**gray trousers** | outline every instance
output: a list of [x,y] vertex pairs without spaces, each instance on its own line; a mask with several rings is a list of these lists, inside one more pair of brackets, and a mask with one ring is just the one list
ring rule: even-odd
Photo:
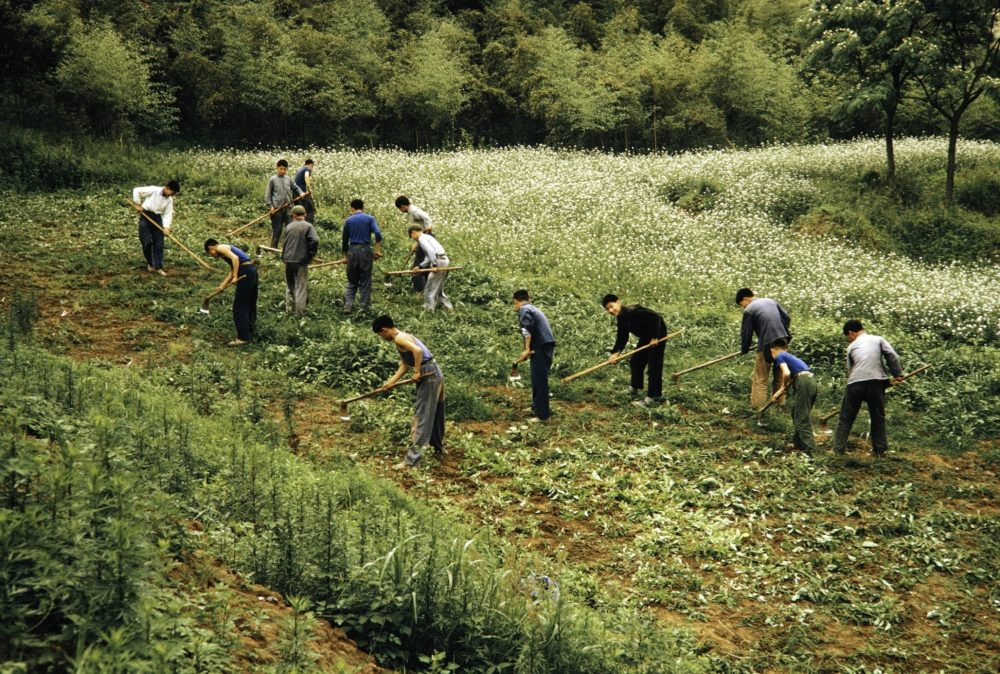
[[308,302],[308,263],[291,263],[285,262],[286,291],[285,295],[286,311],[301,317],[305,314]]
[[[448,271],[431,273],[427,275],[427,280],[424,287],[424,308],[428,311],[432,312],[436,310],[439,305],[448,310],[452,310],[453,306],[449,299],[445,294],[443,288],[449,273]],[[439,267],[447,266],[450,264],[447,257],[438,257],[436,262],[432,266]]]
[[371,279],[374,257],[371,245],[362,245],[352,244],[349,248],[347,254],[348,261],[346,270],[347,282],[344,305],[346,309],[353,307],[356,295],[360,292],[360,304],[366,309],[370,303],[371,291]]
[[443,373],[435,361],[421,365],[422,378],[416,385],[415,409],[412,424],[412,441],[405,458],[406,464],[413,465],[420,461],[422,448],[430,446],[439,451],[443,449],[444,429],[445,395]]

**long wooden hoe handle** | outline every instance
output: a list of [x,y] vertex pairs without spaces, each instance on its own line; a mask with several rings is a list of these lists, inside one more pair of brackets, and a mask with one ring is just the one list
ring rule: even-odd
[[387,387],[380,387],[359,395],[339,401],[341,408],[345,408],[348,403],[354,402],[371,397],[378,394],[406,384],[414,383],[415,379],[409,378],[397,382],[391,386]]
[[195,253],[174,237],[172,233],[168,232],[162,227],[147,215],[143,208],[128,200],[128,204],[139,213],[150,223],[179,247],[190,255],[202,266],[207,269],[211,270],[211,266]]
[[925,371],[930,368],[932,368],[930,364],[923,366],[904,375],[902,377],[898,382],[894,384],[890,384],[891,386],[895,386],[903,382],[912,377]]
[[[256,245],[256,253],[258,256],[260,251],[264,251],[276,254],[281,254],[281,249],[263,245]],[[322,263],[310,267],[314,268],[318,266],[323,266],[331,264],[339,264],[343,261],[337,261],[330,263],[324,263],[322,259],[318,257],[314,257],[310,262]]]
[[681,375],[695,371],[739,356],[743,352],[737,351],[705,362],[683,370],[672,373],[671,377],[674,380],[675,384]]
[[[838,406],[826,414],[819,417],[820,425],[822,427],[826,427],[830,418],[839,413],[842,407]],[[902,377],[898,383],[902,383],[908,379],[925,371],[931,367],[930,363],[910,372]],[[899,384],[890,384],[891,387]]]
[[[271,215],[270,210],[268,212],[248,223],[226,233],[227,236],[234,236],[242,232],[252,226],[260,222]],[[276,210],[281,210],[310,194],[311,193],[307,192],[287,202]]]
[[607,360],[578,372],[564,377],[560,382],[567,383],[588,374],[607,366],[629,358],[639,352],[673,338],[683,333],[685,329],[680,330],[665,336],[651,341],[647,344],[641,347],[634,349],[627,353],[619,356],[615,362]]
[[773,397],[761,408],[757,410],[757,414],[760,415],[764,413],[770,407],[784,394],[786,390],[786,386],[781,386],[775,393]]
[[429,273],[462,269],[464,266],[449,266],[445,267],[440,267],[411,270],[405,270],[384,272],[385,276],[404,275],[409,275],[425,273]]

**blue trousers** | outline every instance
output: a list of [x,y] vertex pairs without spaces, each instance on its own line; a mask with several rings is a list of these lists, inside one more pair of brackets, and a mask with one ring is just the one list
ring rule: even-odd
[[535,416],[543,420],[551,416],[549,401],[549,372],[552,364],[555,344],[550,343],[534,347],[534,352],[530,359],[530,367],[532,390],[532,406]]
[[238,338],[245,341],[251,340],[256,328],[256,323],[258,288],[258,275],[255,265],[245,263],[240,266],[238,275],[242,275],[246,277],[237,283],[232,308],[234,321]]
[[270,216],[272,230],[271,237],[271,248],[277,248],[282,234],[283,228],[291,222],[291,217],[290,208],[286,207],[278,211]]
[[[144,216],[140,215],[138,221],[138,235],[147,264],[157,269],[161,269],[163,265],[164,234],[150,223]],[[148,211],[143,211],[147,216],[162,227],[162,215]]]

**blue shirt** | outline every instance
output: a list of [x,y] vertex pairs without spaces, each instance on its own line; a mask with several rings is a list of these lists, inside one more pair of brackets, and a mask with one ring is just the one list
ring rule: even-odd
[[342,235],[342,250],[346,253],[350,245],[371,245],[371,235],[374,234],[376,242],[381,242],[383,237],[374,217],[366,213],[359,211],[348,217],[344,223]]
[[531,336],[531,342],[532,346],[542,346],[548,344],[554,344],[555,340],[548,321],[543,312],[533,305],[529,303],[524,303],[518,311],[519,321],[522,334],[525,337]]
[[310,168],[304,165],[297,172],[294,178],[294,182],[301,190],[304,193],[308,191],[305,179],[305,175],[311,172]]
[[786,364],[793,379],[798,373],[810,371],[808,365],[802,360],[786,351],[778,354],[774,359],[775,369],[780,370],[780,364]]

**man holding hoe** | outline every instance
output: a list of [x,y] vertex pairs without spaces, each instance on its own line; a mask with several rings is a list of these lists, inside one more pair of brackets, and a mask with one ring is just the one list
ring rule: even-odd
[[[779,303],[772,299],[755,296],[750,288],[742,288],[737,291],[735,299],[736,303],[743,311],[741,330],[741,355],[749,352],[753,335],[757,337],[756,357],[751,382],[750,403],[756,409],[760,408],[768,402],[768,378],[770,367],[768,359],[770,345],[778,340],[785,340],[786,344],[792,339],[789,331],[790,317],[788,313]],[[780,389],[780,380],[775,372],[774,390]]]
[[138,235],[147,264],[147,271],[156,273],[163,277],[167,275],[163,268],[164,235],[170,232],[173,215],[173,196],[179,193],[180,187],[177,180],[172,180],[161,186],[137,187],[133,189],[133,202],[141,212],[138,221]]
[[271,237],[271,247],[276,248],[280,240],[283,228],[290,222],[289,206],[295,197],[305,194],[294,181],[287,176],[288,166],[287,160],[281,159],[276,162],[276,172],[268,181],[265,193],[265,204],[269,209],[272,230]]
[[[664,319],[657,313],[640,305],[632,305],[624,306],[617,295],[607,294],[603,298],[601,303],[607,313],[615,317],[617,322],[617,336],[608,361],[616,364],[620,353],[627,345],[630,333],[639,338],[636,349],[642,348],[655,339],[666,337],[668,332]],[[651,407],[662,397],[662,386],[663,361],[666,344],[665,340],[632,357],[629,363],[631,376],[630,396],[636,396],[643,388],[643,373],[648,365],[649,384],[646,397],[632,402],[639,407]]]
[[319,244],[319,239],[313,224],[307,220],[307,209],[302,205],[297,205],[292,208],[292,222],[287,226],[281,254],[285,267],[286,291],[286,311],[298,317],[304,316],[308,302],[308,272],[309,262],[315,257]]
[[372,330],[385,340],[393,342],[400,356],[400,364],[396,372],[383,385],[382,389],[387,390],[396,385],[409,370],[413,371],[412,378],[416,384],[416,396],[412,430],[412,440],[404,460],[394,466],[397,470],[415,466],[420,461],[423,451],[429,446],[442,453],[444,440],[445,388],[443,373],[430,351],[417,337],[398,330],[390,316],[382,315],[373,320]]
[[532,304],[528,291],[524,289],[519,289],[513,293],[513,303],[518,315],[520,328],[524,339],[524,347],[515,364],[530,358],[532,393],[532,404],[531,409],[535,418],[542,422],[551,416],[548,379],[553,359],[554,348],[556,343],[549,323],[544,313]]
[[207,254],[214,258],[225,258],[230,265],[230,270],[217,290],[220,292],[230,285],[236,282],[236,288],[232,309],[237,337],[228,344],[236,346],[246,344],[252,339],[256,326],[258,286],[258,277],[256,267],[252,263],[248,255],[238,247],[226,244],[221,244],[211,237],[205,241],[204,247]]

